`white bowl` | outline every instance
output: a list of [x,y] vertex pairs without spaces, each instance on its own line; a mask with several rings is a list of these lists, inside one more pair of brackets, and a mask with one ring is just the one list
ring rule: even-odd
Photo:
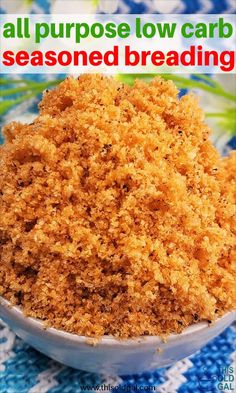
[[147,336],[140,338],[121,340],[115,339],[109,336],[105,336],[99,341],[97,345],[91,345],[91,340],[84,336],[80,336],[52,328],[45,329],[43,322],[37,319],[25,316],[20,308],[16,306],[12,307],[9,302],[0,297],[0,316],[11,328],[17,335],[33,347],[48,356],[64,364],[75,368],[98,373],[108,373],[111,375],[121,375],[137,373],[167,366],[194,353],[212,339],[219,334],[236,319],[236,312],[232,312],[228,313],[209,326],[207,322],[203,322],[192,325],[186,329],[180,334],[171,334],[165,344],[158,336]]

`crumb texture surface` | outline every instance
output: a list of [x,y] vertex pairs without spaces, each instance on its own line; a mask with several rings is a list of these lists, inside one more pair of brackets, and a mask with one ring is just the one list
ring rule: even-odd
[[41,102],[39,116],[29,125],[13,122],[4,127],[6,141],[0,151],[0,294],[13,303],[21,305],[27,315],[38,317],[54,327],[92,337],[110,334],[121,338],[157,334],[166,335],[172,332],[179,332],[188,325],[203,320],[211,321],[236,306],[236,152],[228,158],[221,158],[209,139],[209,130],[204,121],[204,116],[195,98],[189,95],[178,98],[178,92],[173,83],[157,77],[148,84],[138,80],[131,88],[102,75],[83,75],[78,79],[68,78],[54,90],[45,93]]

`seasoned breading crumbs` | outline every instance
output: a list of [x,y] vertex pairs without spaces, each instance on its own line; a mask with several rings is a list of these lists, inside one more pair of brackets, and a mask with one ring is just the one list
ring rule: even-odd
[[133,87],[126,86],[112,79],[98,75],[83,75],[77,80],[69,77],[54,90],[45,93],[41,102],[39,116],[29,125],[13,122],[5,127],[6,144],[1,148],[0,179],[0,294],[13,303],[21,305],[26,314],[43,319],[46,324],[71,332],[93,337],[109,334],[123,338],[144,335],[168,334],[181,331],[184,327],[202,320],[211,321],[236,306],[235,280],[236,266],[236,153],[222,160],[208,138],[209,130],[204,121],[204,116],[193,96],[178,97],[178,92],[173,83],[158,77],[148,84],[138,80]]

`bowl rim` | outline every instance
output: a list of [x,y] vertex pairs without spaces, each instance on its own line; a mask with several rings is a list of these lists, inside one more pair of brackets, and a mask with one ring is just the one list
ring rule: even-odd
[[[134,346],[142,344],[164,344],[165,342],[160,336],[150,335],[124,339],[108,335],[107,336],[103,336],[99,339],[95,338],[68,332],[52,327],[45,326],[44,322],[38,318],[28,316],[24,315],[22,308],[16,305],[13,305],[7,300],[0,295],[0,307],[4,308],[11,319],[17,319],[22,324],[26,324],[33,329],[46,333],[55,338],[66,340],[82,344],[88,344],[90,345],[94,343],[99,345],[114,346]],[[218,323],[230,319],[232,323],[236,318],[236,309],[228,312],[210,324],[206,321],[202,321],[191,325],[186,328],[179,334],[173,333],[169,335],[167,339],[168,343],[183,339],[190,335],[198,333],[206,329],[213,327]],[[0,309],[0,318],[2,313]]]

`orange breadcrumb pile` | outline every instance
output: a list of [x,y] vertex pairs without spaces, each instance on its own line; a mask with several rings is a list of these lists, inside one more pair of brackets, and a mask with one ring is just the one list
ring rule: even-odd
[[42,319],[47,324],[77,334],[98,337],[108,334],[124,338],[144,335],[167,334],[180,331],[185,327],[200,320],[213,320],[236,306],[235,280],[236,268],[236,153],[227,159],[221,159],[209,139],[209,130],[204,121],[204,116],[193,96],[178,97],[178,92],[173,83],[157,77],[148,84],[138,80],[131,88],[102,75],[83,75],[77,80],[69,77],[54,90],[45,93],[41,102],[39,116],[29,125],[13,122],[5,127],[6,144],[1,148],[0,179],[0,294],[13,303],[21,305],[26,314]]

